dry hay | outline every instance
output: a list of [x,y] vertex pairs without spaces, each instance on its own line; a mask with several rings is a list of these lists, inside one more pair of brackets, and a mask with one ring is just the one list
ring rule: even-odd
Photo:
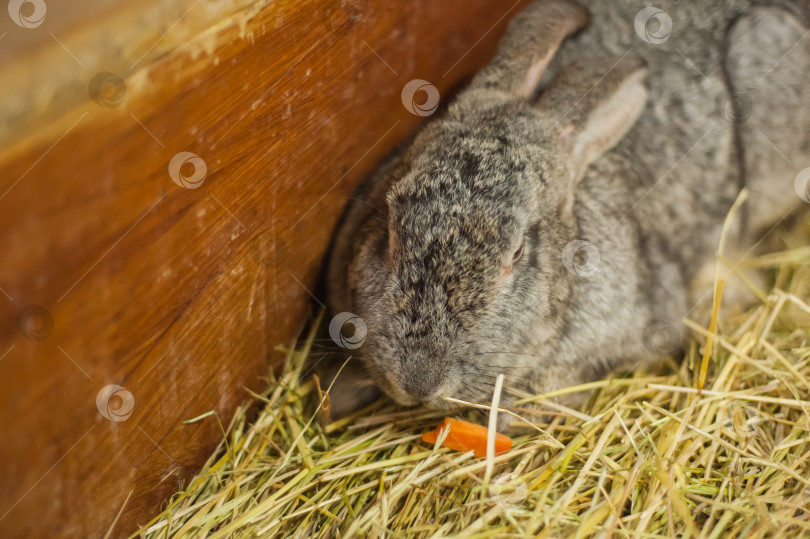
[[[423,444],[419,436],[439,423],[442,412],[398,409],[385,399],[325,429],[317,420],[318,396],[312,377],[300,378],[313,343],[312,334],[297,351],[289,350],[282,372],[262,395],[253,394],[261,409],[253,423],[246,422],[247,404],[238,410],[219,448],[196,477],[167,503],[164,511],[135,534],[147,537],[448,537],[621,536],[644,537],[810,537],[810,247],[806,246],[810,231],[807,220],[779,238],[785,250],[743,262],[734,272],[746,265],[768,268],[773,289],[767,294],[757,291],[761,302],[744,314],[719,321],[707,358],[703,394],[697,392],[708,330],[688,321],[695,335],[683,362],[664,361],[656,372],[637,372],[587,385],[595,391],[583,410],[562,411],[537,429],[515,437],[511,452],[489,460]],[[471,408],[465,416],[486,425],[488,411]],[[212,414],[194,420],[216,421]]]

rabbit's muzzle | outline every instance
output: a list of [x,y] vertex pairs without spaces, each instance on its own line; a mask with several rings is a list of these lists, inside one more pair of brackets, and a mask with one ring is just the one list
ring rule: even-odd
[[394,400],[403,405],[412,405],[439,400],[445,392],[448,378],[447,374],[440,367],[441,363],[437,361],[412,360],[400,362],[400,368],[396,369],[396,373],[385,372],[386,391]]

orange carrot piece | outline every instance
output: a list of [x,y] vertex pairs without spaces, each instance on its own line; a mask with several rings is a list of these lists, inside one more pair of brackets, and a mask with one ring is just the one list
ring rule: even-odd
[[[445,417],[435,430],[424,433],[421,439],[425,442],[435,444],[441,431],[449,426],[450,431],[442,445],[451,449],[464,452],[472,450],[476,457],[485,457],[488,428],[479,425],[449,417]],[[501,454],[509,450],[513,444],[511,438],[499,433],[495,433],[495,455]]]

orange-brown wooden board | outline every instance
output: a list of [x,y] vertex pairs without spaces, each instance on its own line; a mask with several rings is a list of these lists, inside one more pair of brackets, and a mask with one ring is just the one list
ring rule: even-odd
[[[317,271],[333,226],[353,188],[383,155],[425,120],[404,108],[400,93],[407,81],[420,78],[435,84],[443,98],[489,59],[510,17],[525,3],[455,0],[394,3],[366,0],[279,0],[250,6],[241,16],[215,22],[188,41],[130,71],[115,73],[123,82],[60,112],[57,120],[36,125],[24,139],[4,144],[0,159],[0,429],[0,537],[52,536],[102,537],[124,507],[111,536],[122,537],[150,519],[168,495],[193,474],[223,437],[214,416],[190,425],[182,422],[214,409],[227,425],[235,406],[249,397],[243,388],[263,389],[274,345],[290,342],[305,320]],[[205,176],[192,190],[178,185],[168,170],[173,156],[190,151],[205,163]],[[111,69],[84,58],[81,81],[89,86],[95,73]],[[10,44],[16,31],[48,32],[47,24],[26,30],[6,23]],[[122,403],[133,407],[122,422],[108,419]],[[170,40],[173,20],[163,20],[158,38]],[[96,397],[108,385],[122,386],[117,395],[101,393],[101,412]],[[187,162],[179,174],[192,175],[195,167]],[[189,9],[205,9],[206,0]]]

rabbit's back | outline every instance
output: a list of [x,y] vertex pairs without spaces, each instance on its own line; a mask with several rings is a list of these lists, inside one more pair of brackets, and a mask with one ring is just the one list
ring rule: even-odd
[[756,2],[745,0],[690,2],[672,0],[659,2],[652,8],[645,2],[587,2],[593,14],[592,27],[563,46],[554,62],[558,67],[583,56],[640,54],[648,61],[649,104],[633,129],[612,152],[593,165],[578,193],[579,199],[600,199],[607,214],[600,233],[605,234],[622,220],[633,219],[672,254],[671,259],[683,265],[685,276],[715,249],[723,218],[743,186],[753,192],[748,210],[750,233],[770,225],[801,202],[792,187],[810,136],[810,38],[805,39],[810,4],[798,1]]
[[694,309],[694,298],[690,297],[690,284],[702,265],[712,258],[726,214],[743,186],[751,192],[739,236],[746,248],[758,243],[762,233],[802,203],[793,186],[797,171],[806,165],[810,127],[810,36],[805,40],[808,3],[785,2],[759,7],[761,3],[731,0],[724,2],[658,2],[659,11],[671,20],[671,34],[658,33],[660,26],[653,26],[649,37],[633,25],[647,2],[588,2],[593,16],[591,27],[562,46],[546,79],[563,66],[583,57],[622,57],[636,53],[648,60],[648,103],[635,126],[614,149],[593,163],[577,189],[575,209],[579,237],[597,248],[600,258],[597,274],[578,280],[566,328],[555,350],[561,355],[615,358],[645,356],[644,333],[658,321],[675,329]]

